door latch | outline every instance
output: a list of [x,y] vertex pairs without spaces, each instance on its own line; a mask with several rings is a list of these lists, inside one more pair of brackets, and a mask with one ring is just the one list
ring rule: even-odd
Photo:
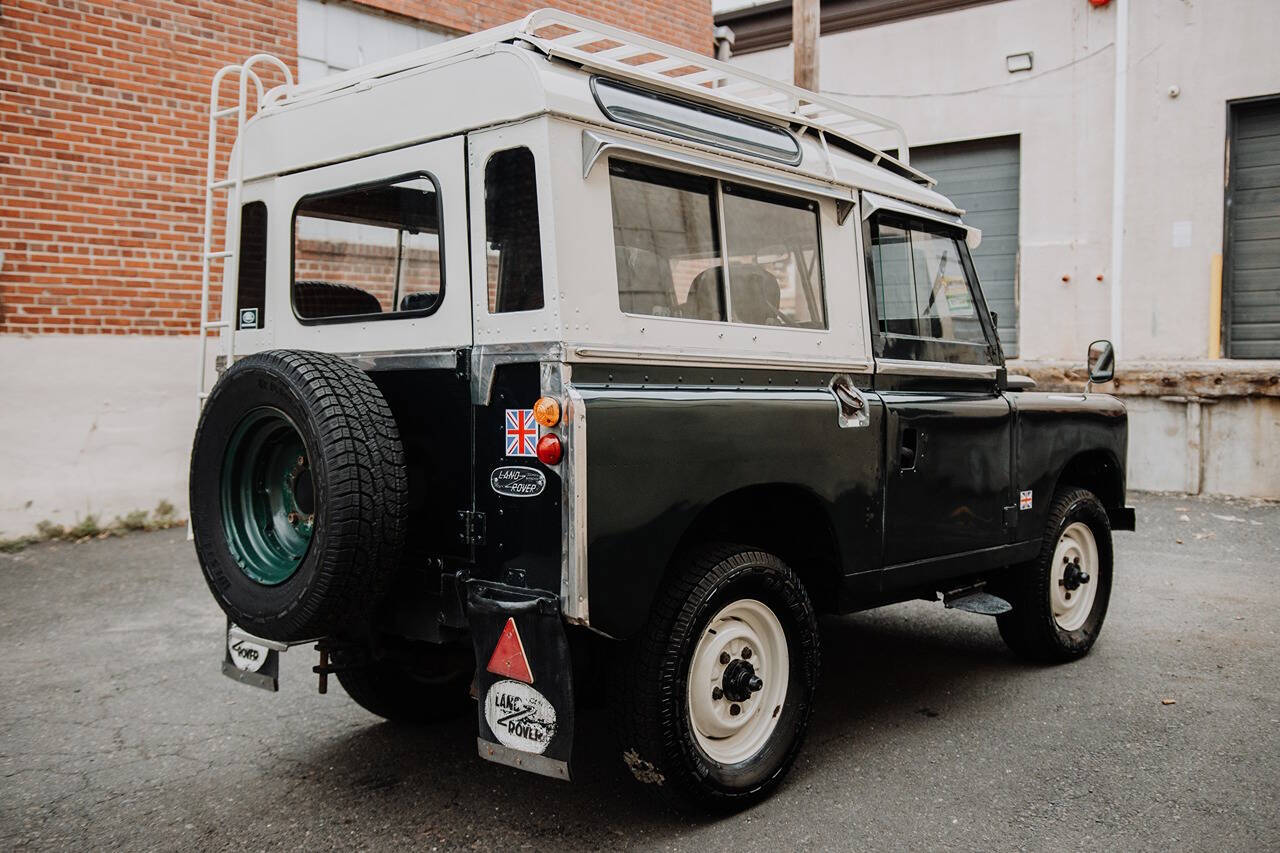
[[837,404],[838,416],[838,424],[840,428],[854,428],[870,426],[869,406],[866,397],[854,384],[852,377],[848,374],[838,374],[831,380],[829,388]]

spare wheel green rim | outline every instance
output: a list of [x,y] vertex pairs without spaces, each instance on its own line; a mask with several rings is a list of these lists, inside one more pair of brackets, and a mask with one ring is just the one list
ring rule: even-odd
[[236,427],[226,447],[222,466],[220,491],[223,527],[230,554],[246,576],[259,584],[275,586],[291,578],[305,557],[315,529],[316,496],[309,456],[297,426],[284,412],[270,406],[251,410]]

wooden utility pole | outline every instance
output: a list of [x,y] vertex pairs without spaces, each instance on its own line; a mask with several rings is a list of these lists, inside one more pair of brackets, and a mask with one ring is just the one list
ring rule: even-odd
[[820,0],[792,0],[794,72],[793,80],[796,86],[815,92],[819,91],[818,43],[820,30]]

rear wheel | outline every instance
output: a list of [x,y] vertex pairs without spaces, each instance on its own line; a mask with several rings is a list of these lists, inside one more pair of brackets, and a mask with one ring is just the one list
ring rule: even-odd
[[350,697],[367,711],[393,722],[418,725],[453,719],[473,711],[469,691],[474,671],[474,662],[471,650],[425,646],[414,651],[412,662],[384,659],[365,662],[352,661],[355,665],[345,669],[346,660],[341,652],[335,652],[334,659],[338,681]]
[[1066,662],[1083,656],[1089,652],[1101,629],[1108,607],[1112,577],[1112,545],[1108,515],[1095,494],[1079,487],[1060,490],[1052,503],[1038,559],[1015,570],[1004,591],[1014,609],[998,617],[999,630],[1008,647],[1023,658],[1045,662]]
[[681,560],[675,575],[659,595],[644,633],[630,642],[612,691],[624,760],[639,781],[652,784],[674,804],[724,810],[743,808],[768,796],[784,777],[801,747],[807,729],[819,667],[819,641],[814,611],[803,584],[790,568],[773,554],[741,546],[721,545],[702,548]]

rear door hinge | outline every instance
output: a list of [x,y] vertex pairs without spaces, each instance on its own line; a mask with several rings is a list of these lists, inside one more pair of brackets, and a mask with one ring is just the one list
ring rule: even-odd
[[458,516],[461,528],[459,538],[465,545],[483,545],[485,540],[486,518],[484,513],[470,510],[458,511]]
[[1006,529],[1017,528],[1019,509],[1017,505],[1003,507],[1003,527]]

